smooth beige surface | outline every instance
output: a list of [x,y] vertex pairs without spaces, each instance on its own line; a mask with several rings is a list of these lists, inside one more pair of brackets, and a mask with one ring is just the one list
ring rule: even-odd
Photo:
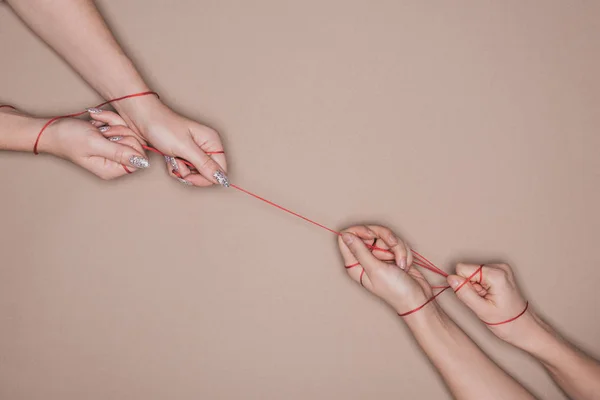
[[[448,272],[456,260],[511,262],[531,303],[568,336],[598,357],[600,330],[597,290],[600,281],[599,210],[600,4],[594,1],[515,1],[401,2],[393,1],[129,1],[99,2],[104,15],[154,87],[171,106],[222,131],[234,182],[337,229],[359,222],[387,223]],[[333,236],[232,190],[186,188],[166,176],[161,158],[152,157],[152,169],[108,184],[66,163],[45,156],[0,154],[2,224],[0,230],[0,399],[442,399],[450,396],[397,317],[345,276]],[[95,104],[99,99],[69,68],[28,31],[6,6],[0,6],[0,99],[41,115],[61,114]],[[439,301],[492,357],[544,399],[563,399],[537,363],[492,337],[450,292]]]

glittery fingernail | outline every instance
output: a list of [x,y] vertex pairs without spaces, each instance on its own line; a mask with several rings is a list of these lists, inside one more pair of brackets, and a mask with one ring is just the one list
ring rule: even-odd
[[106,132],[111,129],[111,127],[107,125],[105,125],[98,128],[98,130],[102,133]]
[[119,141],[123,139],[123,136],[113,136],[108,138],[109,141],[115,142]]
[[178,163],[177,162],[175,158],[176,157],[169,156],[165,156],[165,158],[166,162],[170,164],[173,169],[173,171],[179,171]]
[[149,166],[149,161],[145,158],[138,156],[131,156],[129,160],[130,164],[135,167],[143,169],[144,168],[148,168]]
[[102,112],[104,110],[102,110],[98,108],[92,107],[94,108],[87,108],[87,111],[92,114],[98,114]]
[[222,171],[218,170],[213,174],[213,176],[217,181],[219,184],[225,187],[230,187],[230,185],[229,181],[227,177]]
[[177,177],[176,179],[181,183],[188,186],[192,186],[192,183],[184,179],[180,178]]

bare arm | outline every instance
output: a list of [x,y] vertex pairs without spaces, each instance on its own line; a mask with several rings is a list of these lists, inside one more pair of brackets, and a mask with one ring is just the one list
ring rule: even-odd
[[22,115],[15,110],[9,107],[0,107],[0,150],[9,151],[31,152],[37,135],[37,134],[44,124],[44,121]]
[[[98,128],[88,121],[71,118],[62,119],[49,126],[46,139],[38,149],[42,153],[50,154],[69,161],[91,172],[102,179],[111,179],[120,177],[135,171],[140,168],[146,168],[148,163],[141,145],[131,130],[127,128],[117,114],[106,111],[102,118],[110,117],[113,122]],[[41,128],[46,124],[47,120],[33,117],[9,107],[0,107],[0,150],[11,151],[32,152],[34,142]],[[107,121],[97,121],[102,125]]]
[[106,99],[113,98],[132,93],[147,91],[148,87],[130,60],[116,41],[94,4],[92,0],[8,0],[7,2],[18,16],[41,38],[62,57],[96,90]]
[[[528,391],[497,365],[432,301],[418,311],[404,317],[404,320],[424,352],[439,372],[452,394],[458,399],[535,399]],[[365,288],[383,299],[400,314],[416,309],[427,301],[432,295],[431,287],[415,266],[411,266],[412,260],[410,250],[389,229],[378,226],[356,226],[348,229],[339,244],[348,273],[354,280],[362,284]],[[372,253],[363,241],[381,248],[390,249],[391,253],[379,251]]]
[[455,398],[462,399],[534,399],[533,395],[529,392],[489,358],[436,304],[432,304],[419,312],[405,317],[406,323],[424,352],[439,372]]
[[[63,58],[95,89],[107,100],[125,95],[148,91],[148,86],[141,77],[134,65],[121,48],[108,28],[92,0],[8,0],[7,2],[26,24]],[[185,159],[191,162],[199,173],[192,172],[184,163],[171,159],[167,166],[171,175],[190,184],[198,186],[207,186],[217,183],[228,183],[225,175],[227,164],[219,134],[214,130],[180,115],[173,111],[154,96],[144,96],[115,103],[115,108],[130,128],[144,140],[149,142],[164,154]],[[225,177],[225,181],[216,177]]]
[[528,352],[542,364],[556,384],[573,399],[600,399],[600,363],[574,346],[569,341],[562,337],[548,324],[532,313],[532,318],[523,321],[523,337],[514,337],[510,343]]
[[[557,333],[553,328],[538,317],[530,306],[518,319],[506,324],[488,325],[494,334],[505,341],[531,354],[543,365],[557,385],[572,399],[600,399],[600,363],[578,349]],[[457,292],[457,296],[483,320],[488,322],[503,321],[520,314],[526,303],[518,288],[511,267],[505,264],[484,265],[481,282],[470,282]],[[457,274],[448,278],[451,286],[461,284],[479,266],[467,264],[458,264]]]

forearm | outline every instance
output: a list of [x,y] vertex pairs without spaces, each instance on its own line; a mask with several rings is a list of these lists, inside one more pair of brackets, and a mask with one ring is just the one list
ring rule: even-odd
[[535,399],[530,393],[485,355],[473,341],[434,303],[418,312],[405,317],[405,321],[422,349],[439,372],[454,396],[458,399]]
[[6,0],[12,8],[34,32],[38,35],[73,67],[84,79],[106,99],[113,98],[132,93],[148,90],[147,86],[131,61],[121,49],[94,4],[92,0]]
[[32,152],[33,147],[37,134],[46,121],[29,117],[17,114],[9,109],[4,108],[0,108],[0,150]]
[[522,334],[517,336],[512,340],[506,340],[510,343],[529,353],[542,363],[554,381],[573,399],[600,399],[600,363],[579,350],[562,337],[550,326],[532,312],[530,317],[523,320],[521,330]]

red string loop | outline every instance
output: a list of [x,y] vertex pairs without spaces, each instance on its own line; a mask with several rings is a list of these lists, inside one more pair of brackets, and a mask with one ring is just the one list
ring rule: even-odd
[[[46,129],[53,123],[61,119],[78,117],[85,114],[87,110],[86,111],[76,112],[76,113],[54,117],[47,121],[46,124],[42,127],[37,136],[33,148],[33,152],[36,156],[39,154],[38,150],[38,146],[41,138]],[[146,91],[144,92],[136,93],[123,96],[106,101],[95,106],[94,108],[100,108],[109,104],[127,99],[150,95],[154,95],[160,98],[159,93],[152,91]],[[166,154],[148,145],[142,145],[143,149],[165,156]],[[192,170],[196,170],[193,164],[183,159],[179,159]],[[218,154],[224,154],[224,151],[214,151],[205,153],[209,155]],[[0,105],[0,108],[7,107],[15,109],[15,107],[8,105]],[[123,165],[124,170],[129,174],[133,172]]]
[[[231,187],[281,210],[328,231],[341,237],[341,233],[271,201],[231,183]],[[411,250],[414,257],[414,264],[444,277],[448,277],[447,273],[436,266],[426,258],[415,250]],[[72,114],[54,117],[47,122],[42,128],[38,134],[33,147],[34,154],[38,154],[38,145],[41,137],[45,130],[54,122],[60,119],[78,117],[88,112],[84,111]],[[404,317],[419,311],[447,290],[451,286],[432,286],[432,289],[442,289],[431,297],[424,303],[418,307],[403,313],[398,313],[399,316]],[[147,91],[128,95],[106,101],[96,106],[95,108],[100,108],[108,104],[130,98],[151,95],[159,97],[158,93],[151,91]],[[475,275],[479,274],[479,282],[482,282],[482,271],[483,265],[480,265],[478,269],[455,289],[455,293],[459,290],[472,279]],[[483,321],[486,325],[493,326],[512,322],[521,316],[527,311],[529,303],[527,301],[525,307],[521,313],[514,317],[505,321],[493,323]],[[372,245],[366,245],[373,251],[378,250],[394,254],[390,250],[381,248],[375,246],[376,240]],[[164,156],[168,156],[157,149],[146,145],[141,146],[147,150]],[[192,170],[196,170],[193,164],[186,160],[177,158]],[[363,267],[359,278],[360,284],[364,286],[363,279],[365,272]],[[357,263],[345,266],[346,269],[353,268],[361,264]],[[225,151],[212,151],[205,154],[223,154]],[[9,105],[0,105],[0,108],[4,107],[15,108]],[[173,173],[180,177],[182,176],[174,170]],[[128,173],[130,173],[126,166],[123,166]]]
[[[87,110],[71,114],[51,118],[44,126],[43,126],[38,134],[33,147],[33,152],[35,155],[39,155],[38,149],[38,145],[40,140],[42,136],[45,131],[50,125],[58,120],[66,118],[73,118],[78,117],[87,113]],[[94,108],[100,108],[111,103],[119,101],[126,99],[149,95],[154,95],[159,97],[158,93],[151,91],[146,91],[144,92],[136,93],[112,99],[99,104]]]
[[525,308],[519,314],[514,317],[504,321],[492,323],[481,320],[487,325],[490,326],[495,326],[505,324],[514,321],[523,315],[527,310],[530,302],[526,301]]

